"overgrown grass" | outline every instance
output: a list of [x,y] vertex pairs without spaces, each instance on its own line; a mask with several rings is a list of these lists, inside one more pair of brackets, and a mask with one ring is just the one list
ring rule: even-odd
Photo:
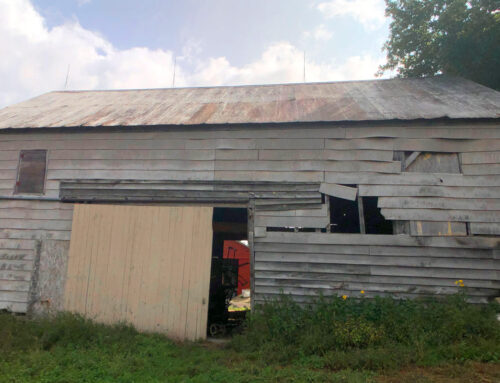
[[[361,383],[393,381],[400,375],[400,382],[472,382],[484,376],[493,381],[500,378],[500,329],[495,317],[499,305],[477,306],[466,304],[462,297],[458,296],[444,301],[396,301],[389,299],[364,300],[320,299],[315,306],[300,307],[284,296],[277,302],[267,304],[249,318],[244,332],[224,347],[197,343],[176,343],[159,334],[142,334],[126,325],[107,326],[95,323],[76,315],[63,314],[50,318],[38,318],[34,320],[0,312],[0,382],[299,382],[330,382]],[[443,369],[458,376],[457,380],[433,380]],[[440,366],[421,371],[415,366]],[[473,366],[470,361],[483,362]],[[460,373],[461,369],[468,370],[468,374]],[[403,366],[405,372],[398,372]]]
[[318,367],[336,370],[347,368],[377,370],[395,369],[410,365],[430,366],[444,363],[469,361],[500,362],[500,325],[496,318],[499,308],[497,302],[486,305],[474,305],[467,303],[464,294],[457,294],[446,299],[398,300],[390,298],[362,299],[320,298],[312,304],[302,306],[283,295],[279,300],[262,305],[259,310],[248,318],[244,333],[233,340],[233,347],[241,352],[245,351],[264,359],[281,363],[292,363],[298,361],[308,361]]

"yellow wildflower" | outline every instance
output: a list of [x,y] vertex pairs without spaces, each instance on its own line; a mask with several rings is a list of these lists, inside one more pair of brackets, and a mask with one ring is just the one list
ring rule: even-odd
[[363,290],[360,291],[361,294],[365,294],[365,291]]
[[347,295],[343,295],[342,298],[344,300],[346,300],[348,298]]

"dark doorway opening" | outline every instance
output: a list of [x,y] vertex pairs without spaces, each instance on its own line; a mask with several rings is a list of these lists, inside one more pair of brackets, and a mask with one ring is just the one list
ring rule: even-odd
[[250,306],[250,254],[248,246],[248,214],[246,208],[231,208],[215,207],[213,215],[213,239],[208,318],[208,335],[214,337],[229,334],[237,328],[243,321]]

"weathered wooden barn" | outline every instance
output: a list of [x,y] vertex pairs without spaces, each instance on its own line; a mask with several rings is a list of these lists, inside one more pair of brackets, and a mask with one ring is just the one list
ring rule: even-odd
[[215,235],[250,241],[252,304],[286,293],[301,302],[319,294],[359,296],[362,289],[368,297],[385,294],[401,297],[456,293],[458,280],[463,280],[472,301],[481,302],[500,294],[500,93],[460,78],[436,78],[255,86],[140,90],[52,92],[0,110],[0,308],[14,311],[73,310],[105,322],[126,320],[145,330],[167,331],[175,337],[192,339],[205,337],[211,259]]

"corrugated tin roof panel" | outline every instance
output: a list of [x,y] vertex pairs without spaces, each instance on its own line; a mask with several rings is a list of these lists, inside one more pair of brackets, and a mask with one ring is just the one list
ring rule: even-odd
[[500,118],[500,93],[467,80],[452,77],[440,76],[426,79],[399,79],[364,81],[227,87],[96,91],[59,91],[48,93],[32,99],[0,110],[0,129],[17,128],[122,126],[179,125],[261,123],[324,122],[430,119],[441,118]]

